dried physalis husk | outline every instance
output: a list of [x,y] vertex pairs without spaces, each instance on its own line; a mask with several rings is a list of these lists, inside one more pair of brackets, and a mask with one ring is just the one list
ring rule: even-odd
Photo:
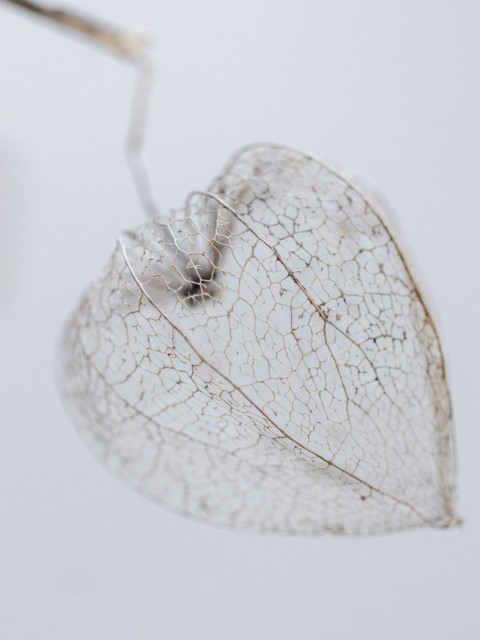
[[99,458],[142,493],[183,514],[220,525],[263,531],[308,534],[371,534],[422,526],[445,527],[454,522],[454,457],[449,396],[438,335],[403,256],[385,220],[385,208],[381,200],[343,170],[296,151],[279,146],[262,145],[241,150],[205,193],[193,194],[181,211],[155,218],[119,238],[112,257],[100,278],[89,287],[67,326],[62,346],[63,386],[75,423]]

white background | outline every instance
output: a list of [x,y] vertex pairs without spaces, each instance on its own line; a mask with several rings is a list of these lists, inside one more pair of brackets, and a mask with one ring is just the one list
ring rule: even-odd
[[179,206],[187,191],[205,187],[237,146],[260,139],[286,143],[349,165],[381,186],[397,211],[401,227],[423,276],[444,339],[452,389],[459,450],[459,510],[466,523],[460,531],[420,531],[370,539],[310,539],[246,535],[218,530],[174,516],[135,494],[104,471],[82,445],[64,413],[54,384],[55,344],[62,324],[87,282],[95,276],[109,256],[119,230],[137,225],[143,218],[123,157],[123,140],[133,80],[132,69],[103,52],[0,5],[0,636],[6,640],[147,639],[185,640],[440,639],[480,637],[480,522],[479,347],[480,3],[476,0],[311,0],[209,0],[182,2],[175,0],[78,0],[77,7],[123,25],[147,25],[157,38],[154,55],[160,66],[149,134],[149,153],[155,185],[163,207]]

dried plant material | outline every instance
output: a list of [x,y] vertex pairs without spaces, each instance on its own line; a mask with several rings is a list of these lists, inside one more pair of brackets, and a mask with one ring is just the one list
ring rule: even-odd
[[133,232],[122,235],[102,276],[88,289],[66,329],[62,351],[64,391],[78,427],[98,456],[113,470],[146,495],[186,515],[225,526],[263,531],[308,534],[371,534],[422,526],[445,527],[454,522],[454,463],[450,405],[440,344],[434,325],[381,211],[361,185],[356,187],[346,173],[302,153],[279,146],[262,145],[241,150],[207,192],[192,195],[183,210],[153,218]]
[[129,33],[112,26],[103,24],[98,21],[75,12],[70,9],[53,8],[42,3],[25,0],[3,0],[5,3],[27,11],[34,15],[41,17],[71,32],[83,35],[89,38],[94,42],[107,48],[118,54],[128,57],[135,57],[142,53],[149,43],[149,37],[143,33]]
[[131,32],[101,22],[94,18],[83,15],[69,9],[53,8],[36,1],[16,0],[0,0],[6,4],[24,10],[33,16],[44,18],[48,22],[64,29],[67,33],[81,35],[91,42],[101,46],[118,55],[133,64],[137,72],[136,82],[126,143],[127,157],[139,199],[148,215],[155,215],[158,211],[155,195],[153,191],[145,157],[145,137],[150,97],[154,79],[154,66],[149,55],[150,37],[144,32]]

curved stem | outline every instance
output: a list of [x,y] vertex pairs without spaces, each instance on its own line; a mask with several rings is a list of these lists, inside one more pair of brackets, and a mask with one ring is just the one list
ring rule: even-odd
[[96,43],[119,55],[133,64],[137,71],[137,75],[132,103],[131,113],[127,131],[126,148],[127,158],[140,201],[147,214],[154,215],[158,213],[158,209],[152,188],[145,156],[145,142],[149,103],[154,80],[154,67],[147,53],[151,41],[146,33],[131,33],[74,12],[69,9],[63,9],[47,7],[40,3],[23,0],[0,0],[8,4],[27,10],[33,14],[44,18],[72,32],[88,37]]

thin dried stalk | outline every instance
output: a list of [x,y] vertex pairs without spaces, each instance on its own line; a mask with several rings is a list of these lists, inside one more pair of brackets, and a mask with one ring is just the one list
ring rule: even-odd
[[145,138],[151,92],[154,80],[154,66],[148,54],[150,39],[146,33],[129,33],[116,27],[102,23],[95,19],[81,15],[69,9],[54,9],[39,3],[22,0],[0,0],[6,3],[26,10],[34,15],[42,17],[64,28],[70,32],[80,34],[87,37],[97,44],[133,63],[137,71],[137,76],[132,103],[131,114],[128,127],[126,145],[127,157],[136,189],[141,202],[148,215],[155,215],[158,211],[156,200],[151,184],[145,153]]
[[110,25],[103,24],[96,20],[79,14],[70,10],[49,8],[39,3],[22,0],[1,0],[9,4],[14,5],[47,19],[67,29],[89,37],[99,44],[111,49],[117,53],[130,57],[135,57],[149,45],[149,38],[145,33],[130,34]]

